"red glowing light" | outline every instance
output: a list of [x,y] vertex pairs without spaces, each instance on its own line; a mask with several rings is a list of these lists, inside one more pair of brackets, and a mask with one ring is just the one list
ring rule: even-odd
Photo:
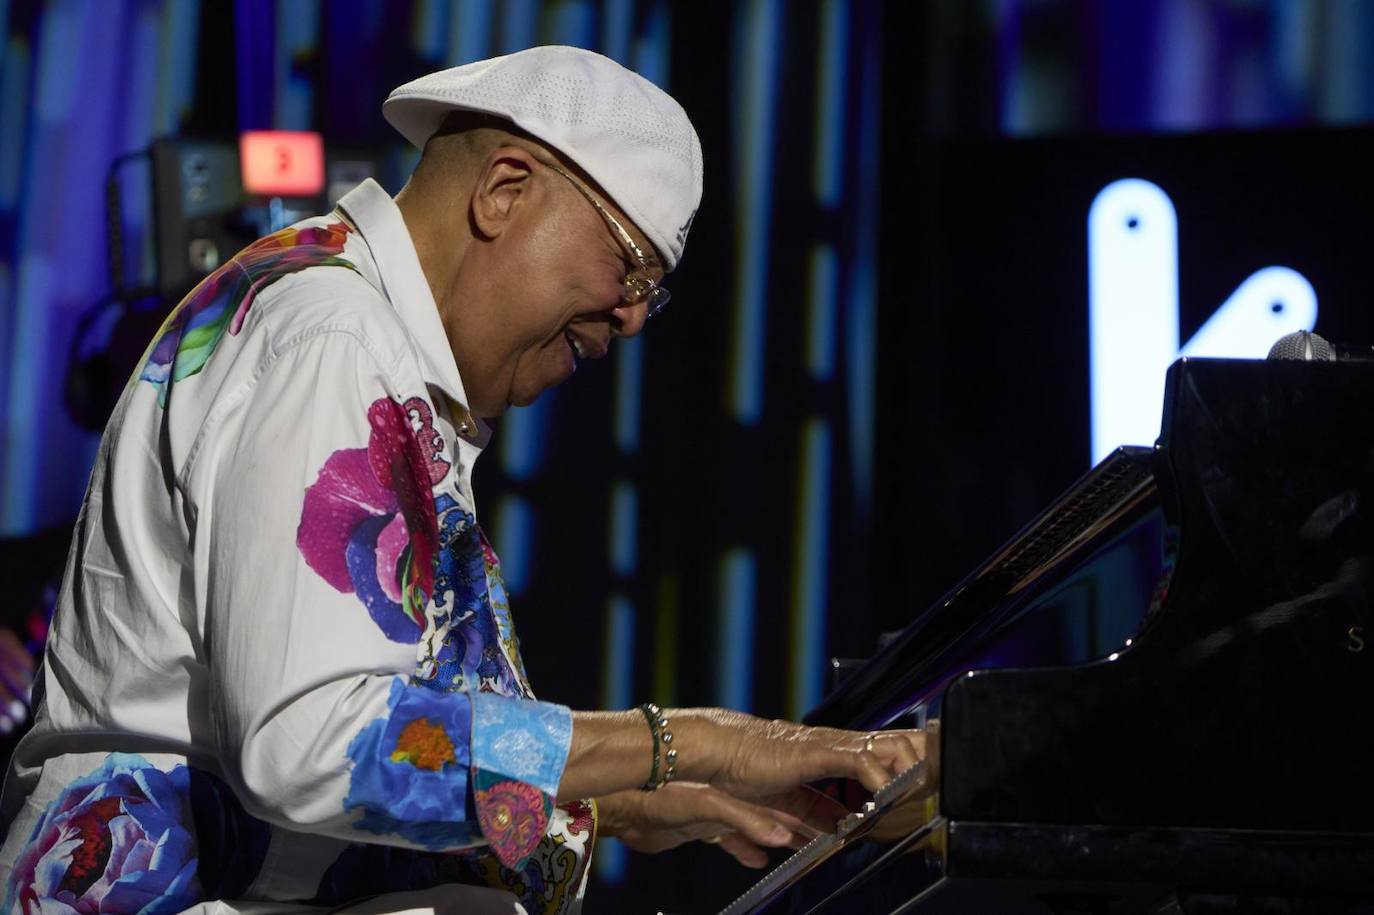
[[324,188],[325,176],[323,141],[319,133],[304,131],[246,131],[240,135],[239,144],[243,185],[247,194],[261,196],[307,197],[320,194]]

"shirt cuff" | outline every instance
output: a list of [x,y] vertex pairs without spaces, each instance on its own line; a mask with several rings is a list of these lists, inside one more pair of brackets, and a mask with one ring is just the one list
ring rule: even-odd
[[472,735],[470,743],[472,779],[478,823],[493,852],[504,866],[519,870],[546,833],[571,742],[572,730],[571,712],[566,706],[475,692],[470,694]]

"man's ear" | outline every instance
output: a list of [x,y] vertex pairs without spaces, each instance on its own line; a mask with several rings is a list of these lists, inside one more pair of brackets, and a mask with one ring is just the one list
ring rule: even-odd
[[475,183],[471,204],[472,217],[475,228],[485,237],[494,238],[500,235],[510,223],[516,212],[532,189],[532,174],[537,160],[527,151],[517,146],[509,145],[492,150],[482,164]]

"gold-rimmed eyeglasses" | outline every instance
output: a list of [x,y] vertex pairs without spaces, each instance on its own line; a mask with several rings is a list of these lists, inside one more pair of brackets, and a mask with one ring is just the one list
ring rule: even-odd
[[622,294],[622,304],[629,306],[637,305],[642,302],[646,304],[646,316],[651,317],[661,312],[671,298],[669,290],[655,282],[648,274],[657,260],[646,256],[624,227],[580,180],[559,166],[541,160],[542,164],[567,179],[596,209],[606,221],[639,268],[626,274],[622,281],[625,288]]

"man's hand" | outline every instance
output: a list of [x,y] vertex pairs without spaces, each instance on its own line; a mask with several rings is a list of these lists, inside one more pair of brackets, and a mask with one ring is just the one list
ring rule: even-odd
[[679,770],[695,764],[699,754],[704,761],[691,772],[694,779],[709,783],[737,797],[769,796],[826,777],[852,778],[872,793],[920,760],[930,758],[934,741],[922,730],[893,730],[864,733],[824,727],[811,727],[780,720],[767,720],[723,709],[678,710]]
[[0,736],[10,734],[28,716],[28,698],[35,667],[34,660],[14,632],[7,628],[0,628]]
[[798,788],[780,794],[744,801],[706,785],[674,782],[655,792],[623,791],[598,799],[600,832],[618,837],[636,851],[655,853],[695,840],[713,841],[747,867],[760,868],[767,865],[766,847],[799,847],[822,831],[834,831],[836,823],[848,813],[842,805],[810,789]]

